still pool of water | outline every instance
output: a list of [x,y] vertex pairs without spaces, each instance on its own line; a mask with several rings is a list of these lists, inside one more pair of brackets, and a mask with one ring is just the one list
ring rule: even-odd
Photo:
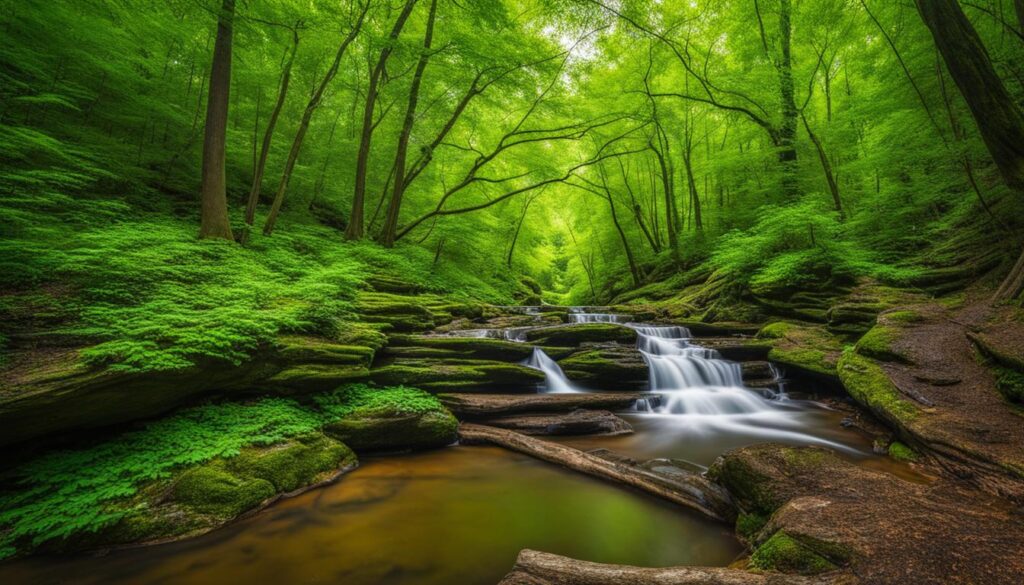
[[491,447],[456,447],[420,454],[365,460],[362,467],[335,484],[280,503],[254,517],[199,538],[171,544],[118,551],[102,557],[89,556],[32,558],[0,565],[0,583],[44,585],[52,583],[73,584],[221,585],[229,583],[263,584],[426,585],[494,585],[510,569],[520,549],[531,548],[594,561],[648,566],[729,564],[741,551],[729,527],[644,495]]

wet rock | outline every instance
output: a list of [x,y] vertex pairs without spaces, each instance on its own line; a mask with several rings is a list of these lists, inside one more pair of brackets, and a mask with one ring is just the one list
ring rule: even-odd
[[757,337],[772,345],[767,358],[781,365],[789,371],[835,380],[836,374],[836,365],[843,348],[842,342],[823,327],[780,321],[764,326],[758,333]]
[[600,323],[592,323],[588,324],[571,324],[535,329],[526,332],[526,340],[532,344],[559,346],[578,346],[585,342],[617,342],[627,344],[635,344],[637,337],[636,331],[624,325]]
[[633,429],[626,421],[607,411],[579,409],[565,414],[552,413],[540,414],[522,414],[485,419],[486,425],[512,430],[529,435],[617,435],[633,433]]
[[330,436],[342,441],[357,452],[414,450],[443,447],[456,441],[458,422],[452,414],[444,410],[412,414],[383,412],[357,413],[325,426],[323,431]]
[[518,364],[504,362],[483,360],[419,360],[409,359],[396,361],[370,371],[370,379],[381,385],[407,385],[433,391],[453,390],[462,391],[484,390],[496,388],[514,389],[526,393],[536,392],[536,385],[544,381],[544,374],[537,370]]
[[571,380],[583,383],[591,387],[606,388],[620,388],[625,385],[645,383],[648,378],[648,367],[641,354],[635,347],[613,343],[583,343],[582,350],[558,361],[559,365]]
[[457,416],[461,418],[471,419],[528,412],[570,412],[579,408],[594,409],[625,410],[631,408],[639,399],[657,403],[661,399],[658,394],[640,393],[574,393],[572,394],[520,394],[514,395],[492,394],[439,394],[437,398]]
[[974,583],[1014,583],[1024,567],[1024,562],[1016,553],[1024,543],[1024,523],[1012,519],[1004,503],[978,492],[967,492],[953,482],[911,483],[892,475],[859,467],[824,449],[767,444],[741,448],[725,454],[712,465],[708,475],[726,487],[741,510],[742,531],[755,549],[750,564],[760,569],[807,573],[826,571],[839,567],[870,583]]

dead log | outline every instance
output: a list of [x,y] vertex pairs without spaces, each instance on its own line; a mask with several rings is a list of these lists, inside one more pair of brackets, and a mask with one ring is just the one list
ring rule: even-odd
[[567,413],[518,414],[487,419],[487,425],[515,431],[530,435],[619,435],[632,433],[633,429],[628,422],[606,410],[584,410],[580,409]]
[[613,461],[563,445],[530,437],[513,431],[463,422],[459,430],[460,441],[464,444],[493,444],[589,475],[633,487],[652,495],[698,511],[713,519],[727,521],[734,520],[735,512],[731,500],[724,489],[696,473],[678,473],[671,476],[661,475],[625,461]]

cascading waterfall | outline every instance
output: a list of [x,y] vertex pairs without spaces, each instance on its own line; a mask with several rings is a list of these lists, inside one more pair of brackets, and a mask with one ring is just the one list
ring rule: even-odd
[[[637,346],[649,367],[649,390],[661,395],[663,400],[656,406],[644,401],[637,404],[637,411],[676,417],[695,434],[722,433],[748,436],[766,440],[778,440],[823,445],[850,452],[849,447],[802,432],[799,412],[784,400],[769,400],[743,386],[742,372],[740,364],[726,360],[715,350],[694,345],[689,341],[691,334],[686,328],[674,326],[663,327],[631,325],[638,333]],[[772,370],[780,380],[780,372]],[[784,398],[786,394],[781,393],[777,398]]]
[[524,365],[539,370],[545,374],[546,380],[546,387],[545,391],[551,393],[572,393],[581,392],[568,379],[558,364],[553,360],[539,347],[535,347],[530,358],[524,362]]
[[571,312],[568,315],[570,323],[625,323],[628,319],[626,316],[620,315],[601,313]]

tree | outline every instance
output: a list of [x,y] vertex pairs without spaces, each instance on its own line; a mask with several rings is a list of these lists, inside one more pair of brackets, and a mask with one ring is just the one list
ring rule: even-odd
[[386,213],[385,223],[379,240],[385,247],[392,247],[394,243],[404,191],[406,184],[406,159],[409,142],[415,120],[417,106],[423,74],[429,60],[437,8],[437,0],[431,0],[422,52],[417,63],[410,89],[407,108],[398,142],[394,166],[394,183],[392,195]]
[[228,214],[226,192],[226,136],[231,76],[232,44],[234,9],[234,0],[224,0],[218,16],[217,31],[211,68],[204,137],[202,166],[200,238],[217,238],[234,240]]
[[[1024,196],[1024,116],[996,73],[986,50],[974,27],[966,17],[956,0],[916,0],[917,7],[923,21],[930,31],[952,77],[968,105],[987,148],[1007,185],[1020,196]],[[994,301],[1003,301],[1019,297],[1024,290],[1024,251],[995,294]]]
[[364,209],[367,173],[367,166],[369,159],[374,126],[374,112],[378,98],[380,80],[384,72],[387,62],[417,0],[406,0],[392,28],[387,41],[381,50],[375,65],[372,69],[366,95],[362,124],[362,131],[356,164],[355,181],[351,212],[345,235],[346,239],[351,240],[361,239],[364,235]]
[[252,183],[247,201],[245,216],[245,224],[250,227],[253,223],[259,198],[264,171],[275,127],[285,102],[290,83],[292,70],[299,44],[299,29],[302,21],[296,23],[292,29],[292,41],[289,53],[282,71],[278,94],[269,118],[258,156],[254,165]]

